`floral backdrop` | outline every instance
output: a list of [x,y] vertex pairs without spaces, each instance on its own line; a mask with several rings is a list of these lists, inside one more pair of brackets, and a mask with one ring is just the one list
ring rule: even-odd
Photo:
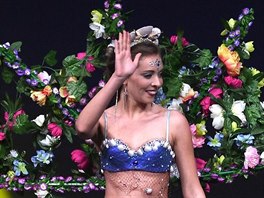
[[[104,189],[104,179],[100,171],[98,153],[92,141],[88,140],[82,144],[82,148],[72,148],[70,159],[77,165],[70,176],[60,176],[56,174],[60,165],[54,163],[56,157],[55,153],[65,139],[72,145],[75,134],[74,124],[79,113],[86,104],[105,84],[104,78],[98,81],[97,85],[89,88],[85,79],[92,78],[95,71],[104,68],[104,53],[106,48],[111,42],[125,27],[129,14],[124,12],[122,1],[106,0],[101,9],[94,9],[91,13],[91,21],[87,38],[86,51],[67,56],[62,63],[62,67],[57,68],[56,52],[52,50],[43,58],[42,64],[31,66],[25,64],[20,55],[22,42],[0,44],[0,63],[1,77],[6,84],[15,83],[18,97],[12,98],[7,95],[0,105],[4,112],[0,121],[0,187],[13,191],[34,191],[40,197],[51,196],[52,192],[78,191],[87,192]],[[264,85],[264,73],[252,67],[244,66],[243,60],[249,59],[254,50],[253,41],[245,39],[254,19],[254,10],[246,7],[238,17],[229,19],[223,23],[222,42],[216,49],[216,55],[207,49],[201,49],[183,36],[183,31],[167,37],[161,34],[159,38],[159,44],[164,54],[164,85],[157,95],[155,102],[171,109],[176,109],[183,112],[189,121],[196,158],[198,175],[205,190],[210,192],[210,183],[219,182],[231,183],[236,177],[244,177],[256,173],[264,168],[264,103],[261,99],[262,89]],[[31,141],[35,151],[30,157],[25,150],[16,150],[15,135],[29,135],[33,137]],[[38,104],[42,113],[31,119],[31,112],[27,112],[23,109],[25,100],[31,100]],[[177,171],[171,172],[171,182],[176,185],[179,181]],[[202,156],[204,150],[208,152],[209,156]]]

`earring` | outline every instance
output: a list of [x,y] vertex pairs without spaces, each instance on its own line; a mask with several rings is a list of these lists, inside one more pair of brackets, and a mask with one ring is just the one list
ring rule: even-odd
[[119,96],[118,97],[119,93],[119,92],[117,89],[116,93],[115,102],[115,107],[114,112],[116,118],[117,107]]
[[127,102],[128,92],[126,87],[125,85],[123,94],[124,100],[123,102],[124,106],[124,110],[126,107]]

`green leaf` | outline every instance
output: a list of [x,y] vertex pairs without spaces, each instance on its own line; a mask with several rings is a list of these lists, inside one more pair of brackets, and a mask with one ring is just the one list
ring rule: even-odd
[[17,134],[26,134],[31,133],[34,125],[28,120],[28,115],[24,114],[21,115],[16,118],[16,123],[13,128],[14,132]]
[[84,94],[87,93],[87,86],[85,82],[77,81],[79,82],[71,82],[66,85],[68,86],[66,86],[68,90],[70,95],[74,95],[77,102],[78,101],[79,101]]
[[16,50],[20,51],[21,50],[22,42],[21,41],[17,41],[17,42],[12,43],[9,49],[10,50],[12,51],[16,49]]
[[4,67],[1,74],[2,78],[3,79],[5,83],[10,84],[12,81],[14,77],[14,73],[9,69],[5,67]]
[[169,79],[165,85],[167,90],[167,94],[166,92],[167,97],[177,97],[177,96],[180,92],[182,86],[182,82],[178,80],[180,79],[176,78],[172,78],[170,79]]
[[53,66],[57,64],[56,56],[57,52],[53,50],[50,50],[46,56],[44,58],[44,62],[50,66]]
[[264,134],[264,125],[262,125],[260,126],[255,128],[251,131],[251,135],[255,135]]
[[205,49],[201,50],[201,53],[199,57],[192,62],[199,64],[202,68],[206,67],[211,64],[212,60],[212,56],[213,58],[211,51],[208,49]]
[[63,133],[67,139],[70,143],[73,143],[72,133],[73,135],[75,132],[74,128],[72,127],[64,127],[63,129]]

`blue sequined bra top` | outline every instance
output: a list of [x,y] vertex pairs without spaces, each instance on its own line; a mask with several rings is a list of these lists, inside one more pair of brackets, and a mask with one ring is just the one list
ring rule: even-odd
[[169,127],[170,111],[168,111],[167,118],[166,140],[161,139],[157,139],[149,141],[144,144],[136,150],[131,149],[127,144],[123,142],[119,139],[107,139],[107,118],[106,113],[104,113],[105,121],[105,139],[102,144],[101,161],[101,169],[112,172],[116,172],[134,170],[160,173],[165,172],[169,172],[170,168],[173,163],[175,155],[168,140],[169,138]]

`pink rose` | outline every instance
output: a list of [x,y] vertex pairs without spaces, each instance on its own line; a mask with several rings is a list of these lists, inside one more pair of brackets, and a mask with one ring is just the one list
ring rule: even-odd
[[6,138],[5,133],[1,132],[0,133],[0,141],[2,141]]
[[58,137],[62,135],[62,128],[55,123],[49,123],[48,125],[48,129],[52,136]]
[[205,142],[205,138],[202,136],[192,136],[193,149],[194,148],[202,148],[202,147]]
[[205,188],[204,188],[206,193],[207,191],[209,194],[210,190],[210,185],[207,183],[205,183]]
[[228,76],[224,77],[224,80],[226,84],[234,88],[241,88],[242,86],[242,82],[243,84],[242,80],[241,80],[237,78],[235,78],[231,76]]
[[211,104],[211,100],[209,96],[207,96],[201,100],[200,104],[202,107],[203,113],[206,115],[208,115],[209,111],[209,108]]
[[221,96],[223,92],[224,91],[220,88],[213,88],[208,92],[211,94],[216,98],[221,98]]
[[88,59],[87,63],[86,64],[86,70],[91,73],[92,72],[96,71],[95,70],[95,68],[94,65],[89,61],[92,61],[94,58],[90,56]]
[[77,53],[77,57],[75,57],[79,60],[81,60],[85,58],[86,54],[85,52],[79,52],[81,53]]
[[81,150],[77,149],[71,152],[71,157],[72,161],[74,161],[77,165],[78,168],[82,170],[84,170],[88,167],[89,163],[89,160],[85,152]]
[[253,168],[257,165],[258,165],[260,160],[260,156],[257,152],[257,149],[251,146],[248,146],[244,154],[245,157],[244,166],[245,169],[252,168]]
[[196,126],[197,125],[194,124],[190,125],[190,130],[192,134],[192,135],[196,135]]
[[200,158],[195,158],[196,162],[197,170],[203,170],[207,162]]
[[[171,35],[170,41],[172,45],[176,45],[177,44],[178,36],[174,35],[172,37]],[[183,48],[184,47],[189,45],[189,42],[185,39],[187,38],[182,37],[181,40]]]

